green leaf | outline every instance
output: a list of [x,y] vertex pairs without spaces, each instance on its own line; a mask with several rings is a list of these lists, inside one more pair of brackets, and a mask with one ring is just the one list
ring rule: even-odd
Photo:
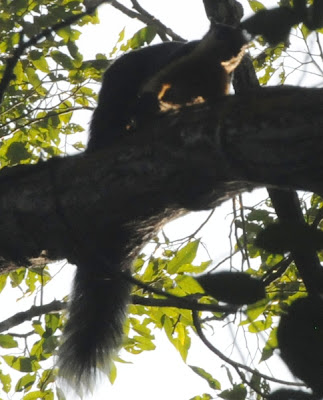
[[5,335],[0,335],[0,347],[5,348],[14,348],[18,346],[18,343],[13,339],[12,335],[7,334]]
[[52,400],[54,399],[54,395],[52,390],[48,390],[46,391],[36,391],[29,393],[28,394],[24,396],[22,400],[42,400],[40,399],[47,400]]
[[234,385],[233,389],[223,391],[223,392],[218,395],[219,397],[224,399],[227,400],[245,400],[247,395],[247,391],[245,386],[241,384],[239,385]]
[[252,221],[267,222],[272,221],[272,218],[269,218],[270,214],[268,210],[258,209],[254,209],[246,216],[246,220],[248,221]]
[[25,77],[23,70],[22,62],[20,61],[18,61],[14,69],[15,81],[15,83],[20,84],[24,81],[24,77]]
[[65,54],[57,50],[53,50],[51,53],[51,57],[59,64],[63,66],[64,68],[68,70],[71,70],[75,67],[71,58]]
[[199,367],[193,366],[189,366],[195,373],[207,381],[208,385],[213,389],[215,390],[219,390],[221,389],[221,385],[219,381],[214,378],[213,378],[211,374],[207,372],[203,369]]
[[28,78],[28,82],[32,85],[36,92],[41,95],[44,96],[47,94],[47,91],[42,87],[41,82],[38,76],[33,68],[26,68],[25,72],[26,72]]
[[182,267],[179,268],[177,272],[178,273],[184,272],[185,273],[190,273],[199,274],[205,271],[212,263],[212,262],[210,259],[209,261],[201,262],[201,264],[200,265],[186,264]]
[[45,339],[42,338],[41,340],[35,342],[32,347],[30,351],[30,356],[31,356],[36,359],[41,361],[45,359],[45,357],[43,357],[43,346]]
[[191,264],[194,260],[196,256],[197,250],[199,246],[200,242],[200,240],[194,240],[196,241],[189,242],[185,247],[178,251],[176,255],[167,265],[167,272],[170,274],[175,274],[178,270],[181,267],[186,264]]
[[265,330],[271,328],[272,323],[272,319],[270,314],[265,320],[255,321],[251,323],[250,324],[248,329],[250,333],[257,333]]
[[[143,320],[139,320],[135,318],[129,318],[129,320],[132,326],[132,329],[141,335],[151,339],[155,337],[151,334],[151,329],[146,326],[144,322],[141,321]],[[147,319],[146,322],[149,322]]]
[[202,396],[196,396],[190,399],[191,400],[209,400],[214,399],[212,398],[214,397],[209,394],[204,393]]
[[164,264],[159,264],[159,260],[152,257],[145,270],[143,275],[139,278],[144,282],[151,282],[156,279],[157,276],[160,275],[160,269],[162,269],[164,268]]
[[11,285],[12,287],[16,287],[20,285],[24,278],[26,273],[26,269],[25,268],[21,268],[19,269],[14,271],[10,273]]
[[263,361],[265,361],[269,359],[274,353],[274,348],[263,348],[262,353],[260,360],[260,362]]
[[171,309],[167,309],[175,315],[174,322],[172,321],[173,317],[171,318],[166,315],[166,311],[163,317],[163,326],[167,336],[169,340],[178,351],[184,361],[186,361],[187,355],[191,344],[191,340],[189,335],[187,326],[181,322],[179,322],[179,316],[177,310]]
[[43,52],[36,50],[31,50],[28,56],[34,66],[38,69],[43,72],[48,73],[50,72],[50,69],[44,56]]
[[56,331],[60,324],[60,315],[56,313],[55,314],[51,313],[52,314],[47,314],[45,315],[46,331],[47,331],[52,335]]
[[256,12],[262,9],[265,9],[265,7],[261,2],[254,0],[249,0],[249,2],[248,2],[251,8],[254,12]]
[[247,310],[247,314],[249,321],[248,321],[249,323],[256,320],[265,310],[267,306],[267,304],[265,301],[263,302],[256,303],[256,305],[250,305]]
[[53,355],[53,351],[57,348],[59,344],[59,340],[57,336],[52,335],[45,340],[43,346],[43,354],[42,354],[45,359]]
[[38,387],[42,390],[45,391],[47,387],[48,386],[55,382],[57,378],[57,369],[50,368],[50,369],[43,370],[40,378],[38,383]]
[[301,31],[304,37],[304,39],[308,39],[306,38],[308,37],[311,32],[312,34],[312,30],[310,30],[303,24],[301,24]]
[[42,337],[45,332],[45,331],[42,326],[40,322],[35,320],[34,319],[32,326],[33,324],[33,327],[35,331],[38,335]]
[[6,153],[7,157],[10,162],[10,165],[14,165],[18,164],[22,161],[29,160],[30,158],[30,154],[27,149],[25,143],[21,142],[14,142],[9,145],[9,146]]
[[274,351],[278,346],[277,338],[276,334],[277,330],[277,326],[276,328],[272,329],[270,333],[269,337],[263,349],[262,354],[260,360],[260,362],[268,360],[274,353]]
[[7,280],[8,276],[8,274],[4,274],[0,275],[0,294],[6,285]]
[[32,386],[36,379],[36,374],[27,374],[25,375],[17,381],[15,388],[16,391],[19,392],[26,390]]
[[155,337],[153,336],[150,338],[142,336],[137,336],[137,335],[132,338],[136,341],[136,346],[140,348],[143,351],[148,351],[155,350],[156,346],[152,341],[152,339],[150,339]]
[[83,58],[81,54],[78,49],[77,45],[73,42],[72,41],[68,41],[67,46],[68,49],[70,54],[73,58],[78,60],[82,60]]
[[183,290],[186,295],[201,293],[201,288],[199,284],[197,283],[196,279],[190,276],[184,275],[178,275],[175,279],[176,282],[179,287]]
[[109,372],[108,376],[109,380],[111,383],[112,384],[114,383],[117,377],[117,369],[115,365],[115,363],[111,363],[111,365],[109,365]]
[[189,335],[187,327],[182,323],[177,323],[176,326],[177,339],[174,343],[175,346],[179,352],[184,362],[186,362],[188,351],[191,345],[191,339]]
[[13,368],[18,371],[23,372],[32,372],[36,371],[41,368],[40,367],[39,363],[33,359],[28,357],[18,357],[6,355],[4,356],[3,357],[4,361],[12,368]]
[[153,39],[155,38],[156,34],[156,28],[152,25],[143,28],[136,32],[132,38],[125,44],[127,45],[122,45],[121,48],[122,51],[126,51],[130,49],[136,49],[143,46],[145,43],[150,44]]
[[62,39],[63,37],[64,42],[67,43],[70,41],[74,42],[74,41],[78,40],[81,33],[80,31],[73,29],[69,26],[67,26],[57,31],[57,33]]
[[33,293],[36,288],[36,284],[38,281],[38,276],[34,273],[32,271],[28,270],[26,280],[25,278],[25,282],[28,287],[30,292]]
[[11,388],[11,378],[9,374],[5,375],[0,369],[0,381],[2,385],[2,389],[5,393],[9,393],[9,392]]

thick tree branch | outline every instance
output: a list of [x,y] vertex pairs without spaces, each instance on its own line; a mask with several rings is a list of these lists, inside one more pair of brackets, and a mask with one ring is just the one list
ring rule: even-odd
[[0,176],[1,191],[0,196],[0,255],[6,259],[19,260],[38,256],[42,250],[47,250],[48,257],[54,259],[66,258],[77,264],[80,259],[95,260],[98,254],[121,254],[132,259],[146,242],[168,221],[191,210],[212,208],[237,193],[261,186],[276,186],[313,191],[323,195],[322,171],[323,89],[285,88],[255,90],[238,96],[226,96],[213,105],[191,106],[181,111],[163,115],[148,123],[141,131],[116,145],[95,153],[58,159],[32,166],[21,166],[4,170]]

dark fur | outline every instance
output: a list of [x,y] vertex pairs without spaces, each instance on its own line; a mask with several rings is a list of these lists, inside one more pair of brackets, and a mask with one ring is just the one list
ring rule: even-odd
[[[225,72],[221,62],[240,52],[241,46],[245,43],[240,31],[227,27],[222,29],[212,29],[202,40],[187,43],[169,42],[134,51],[118,59],[105,73],[100,93],[98,106],[93,115],[87,152],[92,152],[126,139],[128,134],[134,134],[142,122],[148,117],[159,111],[158,92],[165,79],[171,78],[171,82],[174,86],[177,98],[184,102],[192,95],[188,87],[193,87],[193,95],[203,95],[207,100],[225,94],[228,89],[230,72]],[[60,350],[60,374],[77,388],[82,386],[88,389],[95,376],[96,368],[107,370],[109,358],[121,343],[123,323],[130,295],[131,285],[119,276],[118,272],[122,269],[130,270],[131,263],[138,253],[138,249],[142,247],[152,235],[156,233],[162,219],[154,222],[153,226],[149,228],[149,234],[137,226],[133,228],[133,233],[125,232],[115,239],[115,244],[105,251],[111,259],[93,266],[88,262],[79,262],[69,311],[70,315],[64,334],[64,340]],[[180,80],[179,85],[175,81],[179,75],[186,78]],[[194,74],[194,86],[191,81]],[[194,63],[194,69],[189,67]],[[134,221],[129,221],[129,227]],[[118,227],[121,233],[123,227]]]
[[179,42],[167,42],[133,51],[116,60],[106,72],[105,72],[99,97],[98,105],[93,115],[90,128],[90,138],[87,148],[87,152],[91,152],[110,145],[130,134],[133,130],[126,130],[127,125],[131,125],[144,106],[139,101],[138,94],[144,82],[155,74],[172,59],[181,56],[182,52],[189,51],[194,48],[197,42],[191,42],[187,44]]
[[115,350],[121,345],[123,326],[130,295],[131,285],[120,277],[103,277],[102,270],[100,275],[87,266],[83,267],[78,266],[75,277],[72,297],[69,310],[69,319],[64,331],[64,340],[60,348],[59,359],[60,375],[70,383],[75,389],[91,388],[94,380],[97,368],[107,372],[109,367],[108,363]]

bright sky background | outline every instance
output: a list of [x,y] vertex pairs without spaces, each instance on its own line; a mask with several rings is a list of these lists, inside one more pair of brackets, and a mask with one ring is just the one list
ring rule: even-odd
[[[113,387],[106,381],[99,386],[93,396],[88,396],[87,399],[132,400],[188,400],[197,395],[205,393],[215,394],[202,379],[195,374],[184,364],[179,355],[163,334],[156,332],[156,350],[132,357],[127,353],[121,353],[121,357],[132,364],[118,365],[118,377]],[[159,1],[141,0],[140,4],[177,33],[190,40],[201,38],[208,29],[209,25],[203,7],[202,0],[165,0]],[[97,53],[109,53],[117,42],[119,33],[126,26],[126,37],[130,38],[135,32],[143,26],[140,22],[129,19],[109,5],[105,5],[99,9],[100,25],[85,27],[80,42],[80,48],[85,60],[94,58]],[[229,227],[225,222],[227,214],[231,212],[231,204],[227,203],[217,209],[210,223],[202,230],[201,234],[212,259],[216,263],[229,253]],[[200,343],[199,339],[195,340],[192,334],[193,341],[188,360],[188,364],[203,367],[217,379],[222,382],[224,375],[223,363]],[[201,223],[208,213],[193,214],[185,223],[181,220],[170,224],[166,229],[167,235],[171,238],[182,237],[194,231]],[[58,276],[50,285],[46,286],[44,302],[51,301],[53,297],[60,299],[69,292],[73,273],[72,268],[66,268],[64,280]],[[244,201],[252,206],[264,197],[264,192],[258,191],[252,195],[247,195]],[[3,305],[0,310],[0,320],[7,318],[17,311]],[[17,293],[7,288],[4,293],[9,304],[15,304]],[[229,356],[234,338],[228,334],[225,338],[222,334],[221,342],[226,341]],[[237,361],[245,362],[235,353],[233,358]],[[250,8],[243,2],[245,6],[245,14],[250,14]],[[214,344],[221,333],[217,331],[214,335]],[[273,4],[272,0],[262,1],[267,6]],[[18,303],[19,310],[28,309],[28,304],[23,307]],[[279,377],[285,368],[279,365]],[[208,259],[206,252],[202,255],[204,261]],[[69,393],[68,400],[76,398]],[[271,374],[268,369],[266,373]]]

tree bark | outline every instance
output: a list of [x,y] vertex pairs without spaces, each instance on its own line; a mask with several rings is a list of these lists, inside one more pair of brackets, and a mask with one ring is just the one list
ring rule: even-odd
[[200,210],[214,207],[238,192],[249,190],[262,186],[273,186],[312,191],[322,195],[323,140],[323,90],[292,87],[278,87],[252,90],[240,95],[223,97],[213,104],[195,105],[161,115],[148,122],[142,130],[113,146],[94,153],[55,159],[32,166],[20,166],[3,170],[0,176],[1,191],[0,196],[0,254],[4,259],[24,263],[31,257],[37,257],[42,253],[52,259],[68,258],[70,262],[77,263],[82,258],[112,251],[117,253],[124,252],[125,257],[133,257],[148,240],[168,221],[191,210]]

